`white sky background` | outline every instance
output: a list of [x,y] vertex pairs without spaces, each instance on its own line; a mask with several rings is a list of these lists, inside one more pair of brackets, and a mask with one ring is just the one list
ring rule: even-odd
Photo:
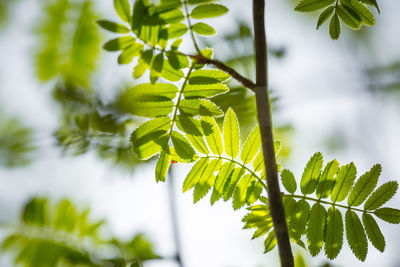
[[[400,2],[396,0],[385,0],[380,3],[381,15],[377,17],[377,26],[370,29],[374,37],[369,45],[373,48],[373,55],[356,41],[351,31],[345,30],[339,41],[330,41],[325,24],[320,31],[315,31],[316,17],[294,12],[286,1],[267,1],[267,40],[274,45],[284,45],[287,49],[287,56],[282,60],[271,59],[270,74],[271,84],[280,98],[280,110],[274,119],[292,123],[295,129],[291,159],[287,167],[293,170],[298,180],[309,157],[316,151],[322,151],[327,161],[335,157],[343,164],[353,159],[360,175],[378,161],[384,167],[379,185],[390,179],[400,179],[399,157],[400,153],[400,98],[383,97],[366,91],[362,70],[375,62],[383,64],[400,59],[400,20],[395,11],[400,9]],[[144,231],[152,238],[160,255],[171,255],[174,251],[167,198],[167,185],[155,183],[153,166],[149,165],[137,170],[132,177],[99,160],[91,153],[78,157],[62,157],[59,149],[52,145],[51,133],[57,125],[58,116],[57,107],[50,98],[51,84],[43,85],[37,82],[33,70],[34,39],[32,29],[39,14],[38,0],[24,0],[15,9],[12,23],[0,32],[0,104],[7,113],[18,116],[27,124],[35,128],[41,148],[34,163],[28,167],[14,170],[0,169],[0,221],[15,220],[24,201],[34,194],[44,194],[56,198],[66,196],[83,205],[89,205],[96,217],[106,218],[112,231],[122,237],[130,238],[136,231]],[[243,231],[241,221],[244,211],[234,212],[230,203],[219,202],[211,208],[209,204],[209,196],[196,204],[192,204],[192,193],[181,194],[181,184],[189,168],[183,167],[177,170],[177,199],[183,248],[183,259],[187,267],[218,267],[277,266],[277,251],[264,255],[262,239],[250,241],[252,231]],[[370,245],[366,262],[361,264],[352,254],[345,240],[344,248],[333,264],[340,266],[400,266],[397,254],[400,248],[400,232],[398,226],[381,222],[381,226],[387,242],[387,247],[383,255]],[[95,83],[103,90],[106,95],[122,81],[130,81],[131,66],[117,66],[115,54],[103,52],[102,67]],[[210,21],[218,32],[232,30],[238,17],[251,22],[251,1],[232,0],[225,2],[232,11],[226,16]],[[340,132],[346,140],[345,149],[333,155],[325,145],[326,137]],[[106,18],[117,18],[112,9],[112,0],[98,1],[98,9]],[[150,262],[147,267],[171,267],[176,265],[170,262]],[[322,252],[318,258],[308,258],[309,262],[315,264],[326,260]],[[10,266],[9,258],[0,255],[0,266]],[[389,202],[392,207],[400,208],[400,197]],[[357,61],[352,53],[357,53]],[[192,49],[189,42],[187,48]]]

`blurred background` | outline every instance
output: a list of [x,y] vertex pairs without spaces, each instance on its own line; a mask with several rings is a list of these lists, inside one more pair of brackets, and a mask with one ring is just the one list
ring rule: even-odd
[[[252,232],[241,228],[244,209],[234,212],[229,203],[218,202],[211,208],[207,197],[194,205],[191,193],[181,194],[181,185],[190,166],[176,165],[168,185],[154,182],[155,161],[139,162],[129,150],[129,134],[141,121],[120,112],[114,102],[121,91],[140,82],[132,79],[132,65],[117,66],[117,54],[101,51],[102,43],[114,36],[99,29],[94,22],[98,18],[118,19],[111,0],[0,0],[0,238],[4,244],[0,255],[0,266],[16,266],[15,259],[23,264],[37,260],[37,266],[70,266],[71,262],[58,261],[58,257],[66,257],[72,260],[72,266],[85,266],[98,256],[109,259],[109,266],[123,266],[123,258],[141,258],[146,267],[180,266],[176,256],[179,249],[182,264],[187,267],[201,267],[278,266],[277,250],[263,255],[263,240],[251,240]],[[295,0],[267,1],[267,33],[270,57],[270,77],[273,102],[275,137],[283,142],[283,150],[278,160],[299,177],[309,157],[316,151],[322,151],[326,162],[336,157],[341,164],[354,161],[360,175],[376,163],[381,163],[384,169],[379,183],[400,178],[400,34],[399,1],[387,0],[379,2],[381,14],[376,16],[376,26],[355,32],[346,29],[338,42],[330,40],[326,25],[316,32],[316,16],[294,12]],[[218,35],[200,40],[201,47],[213,47],[217,58],[229,64],[248,77],[254,78],[251,20],[251,1],[229,0],[222,2],[231,9],[224,17],[208,20],[217,30]],[[396,226],[382,223],[382,230],[388,246],[383,254],[370,246],[366,262],[361,264],[355,258],[346,244],[336,260],[328,263],[323,254],[313,259],[294,244],[295,253],[301,255],[308,266],[351,266],[355,264],[365,266],[399,266],[400,234]],[[225,110],[230,106],[237,112],[244,137],[255,124],[254,97],[232,80],[230,98],[216,97],[215,102]],[[183,51],[194,52],[187,34],[183,44]],[[399,196],[390,201],[390,206],[399,208]],[[176,237],[181,242],[177,249]],[[60,228],[64,234],[58,236]]]

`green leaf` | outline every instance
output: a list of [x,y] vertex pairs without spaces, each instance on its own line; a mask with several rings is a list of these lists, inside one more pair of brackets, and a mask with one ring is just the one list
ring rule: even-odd
[[342,201],[346,198],[350,191],[353,185],[354,181],[356,177],[356,168],[353,162],[341,167],[337,175],[335,184],[332,190],[331,195],[331,199],[334,203]]
[[368,250],[368,245],[367,238],[360,220],[355,212],[351,210],[347,210],[345,217],[346,233],[347,239],[350,247],[355,256],[361,261],[365,261]]
[[131,141],[134,151],[140,159],[147,159],[160,151],[161,147],[164,143],[163,139],[159,139],[160,137],[165,135],[171,126],[171,119],[168,117],[159,117],[146,122],[136,129],[131,135],[130,141]]
[[301,0],[303,1],[299,2],[295,8],[296,11],[303,12],[309,12],[318,10],[328,6],[334,3],[336,1],[334,0]]
[[156,165],[155,173],[156,177],[156,182],[160,182],[159,181],[165,182],[167,174],[171,161],[171,156],[168,150],[163,150],[162,151]]
[[239,126],[237,118],[235,113],[232,108],[229,108],[224,118],[223,127],[224,145],[226,154],[230,157],[234,158],[238,156],[240,146],[239,141]]
[[325,231],[325,245],[324,247],[326,256],[332,260],[337,257],[342,247],[343,243],[343,225],[342,216],[339,210],[334,207],[330,207],[327,214],[326,224]]
[[374,7],[377,9],[378,13],[380,13],[380,10],[378,5],[376,1],[377,0],[360,0],[360,2],[361,2]]
[[177,50],[179,48],[183,41],[182,39],[176,39],[171,45],[171,50]]
[[134,102],[126,100],[123,99],[121,103],[121,109],[126,112],[128,112],[134,115],[139,116],[151,118],[163,116],[167,116],[168,115],[173,111],[174,105],[173,101],[169,100],[165,101],[154,101],[138,102]]
[[199,180],[205,171],[209,162],[209,158],[202,158],[196,162],[188,174],[184,182],[183,187],[183,192],[185,192],[189,190],[196,185]]
[[208,36],[215,35],[216,32],[214,28],[207,24],[202,22],[198,22],[192,26],[192,30],[197,33],[197,34],[202,35]]
[[234,171],[235,164],[233,162],[229,161],[230,162],[226,162],[222,165],[221,169],[217,175],[214,186],[214,191],[216,191],[220,196],[221,194],[221,197],[224,192],[224,188],[226,183],[231,177]]
[[[223,151],[223,146],[220,129],[219,128],[214,118],[210,117],[205,117],[203,118],[202,119],[202,124],[203,128],[208,128],[210,124],[211,126],[211,134],[206,135],[206,140],[209,147],[212,153],[216,155],[222,155]],[[204,130],[205,132],[208,130]]]
[[301,192],[304,194],[310,194],[314,192],[318,182],[318,179],[320,175],[323,163],[323,159],[322,154],[319,152],[313,155],[310,159],[305,168],[303,172],[302,178],[300,184]]
[[179,54],[173,51],[170,51],[166,52],[167,57],[170,64],[174,69],[180,69],[187,68],[189,65],[189,61],[187,56]]
[[363,213],[362,218],[366,233],[367,233],[368,238],[371,242],[375,248],[382,252],[384,251],[386,244],[385,240],[378,225],[375,220],[371,215],[367,213]]
[[220,159],[215,159],[210,162],[207,166],[203,174],[198,181],[198,182],[195,186],[194,192],[193,195],[193,199],[194,203],[195,203],[205,196],[209,191],[211,189],[215,182],[216,177],[214,174],[215,171],[220,169],[222,164],[222,160]]
[[290,236],[296,240],[299,240],[300,238],[304,233],[306,229],[306,226],[307,222],[310,212],[310,206],[306,200],[303,199],[296,203],[295,215],[293,217],[292,225],[290,229]]
[[181,134],[175,131],[173,131],[171,135],[171,139],[175,149],[176,153],[183,159],[191,159],[194,157],[195,153],[194,149],[192,147],[187,139]]
[[117,38],[116,38],[109,41],[104,44],[103,49],[107,50],[108,51],[118,51],[126,48],[130,46],[135,44],[136,42],[134,38],[130,36],[125,36]]
[[261,139],[260,132],[258,124],[250,133],[247,138],[242,148],[241,155],[241,159],[243,163],[243,164],[247,164],[251,162],[254,158],[256,154],[260,151],[261,143]]
[[150,79],[151,83],[155,83],[161,74],[163,67],[164,59],[164,55],[163,53],[159,53],[154,57],[153,58],[150,65]]
[[255,181],[255,178],[250,174],[245,174],[240,180],[236,188],[233,196],[233,200],[232,204],[234,209],[235,210],[239,209],[245,205],[248,189],[253,181]]
[[292,172],[286,169],[285,169],[281,171],[281,180],[283,185],[288,192],[292,194],[296,191],[297,187],[297,184],[294,176]]
[[205,116],[218,117],[223,115],[223,113],[221,109],[214,103],[207,99],[184,99],[180,101],[179,109],[183,114],[187,114],[195,116]]
[[264,253],[266,253],[270,251],[275,247],[277,242],[274,231],[270,231],[270,232],[265,240],[264,245],[265,248]]
[[[178,115],[177,117],[176,124],[178,128],[182,131],[186,133],[186,136],[197,151],[204,154],[208,154],[209,152],[206,144],[203,138],[204,133],[202,127],[203,127],[200,120],[190,117],[182,115]],[[209,128],[211,128],[212,127],[210,123]],[[204,121],[203,124],[205,123]]]
[[324,238],[324,228],[326,212],[325,208],[319,203],[315,203],[311,209],[310,216],[308,221],[307,232],[307,239],[308,249],[311,255],[314,256],[318,255],[323,246]]
[[181,69],[176,69],[170,64],[168,60],[164,59],[163,68],[162,67],[161,77],[167,80],[172,82],[176,82],[184,78],[184,74]]
[[224,201],[231,199],[235,191],[237,185],[239,181],[245,173],[245,169],[241,167],[239,167],[234,170],[232,174],[229,178],[224,185],[223,193]]
[[254,160],[252,166],[253,164],[253,168],[255,172],[258,172],[264,169],[264,163],[263,152],[264,151],[260,150]]
[[199,69],[201,70],[196,70],[192,72],[189,78],[189,84],[194,85],[199,85],[216,84],[225,82],[229,80],[230,76],[229,74],[223,71],[216,69]]
[[374,210],[382,206],[383,205],[393,197],[397,191],[398,187],[398,182],[396,181],[391,181],[382,185],[376,190],[375,190],[367,200],[364,205],[364,210]]
[[136,86],[125,91],[120,97],[123,101],[128,103],[132,103],[132,106],[136,102],[158,101],[171,100],[175,98],[178,91],[178,88],[174,84],[160,83],[151,84],[149,83],[143,83]]
[[336,174],[339,168],[339,164],[337,160],[333,160],[327,164],[324,169],[319,180],[316,192],[317,197],[320,198],[326,198],[330,195],[334,181],[334,177]]
[[334,10],[334,6],[329,6],[331,7],[326,8],[320,15],[318,19],[317,25],[317,29],[327,21],[332,15]]
[[[191,163],[195,162],[200,158],[196,155],[194,155],[193,158],[188,159],[184,159],[178,155],[174,147],[169,147],[169,149],[171,156],[171,163]],[[168,140],[169,135],[165,137]]]
[[135,43],[124,49],[118,58],[118,63],[121,64],[129,64],[133,59],[135,57],[139,56],[144,47],[143,44]]
[[225,162],[222,166],[215,180],[213,192],[210,200],[212,205],[218,200],[221,198],[224,192],[224,186],[230,177],[231,177],[234,170],[234,163],[232,162]]
[[382,208],[375,210],[374,213],[377,217],[389,223],[394,224],[399,224],[400,222],[400,210],[391,208]]
[[330,22],[329,32],[331,37],[333,40],[337,40],[339,38],[341,31],[341,27],[339,18],[337,14],[335,13],[332,18]]
[[223,15],[229,11],[225,6],[218,4],[204,4],[202,5],[196,6],[192,11],[190,15],[192,18],[197,19],[211,18]]
[[131,8],[128,0],[114,0],[114,7],[117,13],[122,20],[129,23],[130,21],[130,10]]
[[188,30],[187,26],[185,24],[181,23],[176,23],[169,25],[166,30],[167,30],[167,38],[170,39],[174,39],[180,37],[185,34]]
[[191,5],[203,3],[217,1],[215,0],[188,0],[187,3]]
[[338,5],[336,9],[336,12],[340,19],[348,26],[352,29],[356,30],[360,29],[361,25],[362,25],[361,20],[361,18],[356,11],[355,11],[348,6],[346,5]]
[[349,206],[358,206],[362,204],[367,198],[369,196],[376,186],[380,175],[382,170],[381,165],[377,164],[378,165],[375,165],[367,172],[359,178],[349,196],[347,201]]
[[98,20],[96,21],[98,25],[107,30],[116,33],[128,33],[129,31],[129,29],[125,26],[121,24],[116,23],[111,21],[105,20]]
[[229,88],[224,84],[218,83],[216,84],[204,84],[206,85],[199,84],[195,85],[187,84],[183,93],[186,99],[187,98],[193,98],[200,97],[209,98],[218,95],[223,94],[229,91]]
[[369,8],[366,7],[366,6],[359,2],[355,0],[351,0],[350,3],[351,7],[356,11],[361,18],[362,23],[366,25],[371,26],[375,25],[375,19],[372,13]]

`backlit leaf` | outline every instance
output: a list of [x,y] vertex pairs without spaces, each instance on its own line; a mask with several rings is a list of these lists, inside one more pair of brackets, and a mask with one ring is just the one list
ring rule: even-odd
[[97,24],[103,28],[109,31],[116,33],[128,33],[129,31],[129,29],[125,26],[121,24],[106,20],[97,20]]
[[323,159],[322,154],[318,152],[313,155],[307,164],[303,172],[302,178],[300,184],[301,192],[304,194],[310,194],[314,192],[318,182],[319,175],[320,175],[323,163]]
[[223,129],[224,143],[225,151],[228,156],[234,158],[238,156],[240,144],[239,146],[239,126],[238,121],[236,115],[233,110],[234,109],[229,108],[225,116],[223,125]]
[[334,3],[336,1],[334,0],[302,0],[295,8],[296,11],[305,12],[309,12],[318,10],[328,6]]
[[346,233],[347,238],[349,245],[351,249],[354,254],[359,260],[364,261],[366,257],[368,250],[368,245],[367,238],[360,220],[355,212],[351,210],[347,210],[345,217]]
[[382,170],[381,166],[378,164],[376,165],[375,165],[367,172],[358,179],[349,196],[347,202],[349,206],[358,206],[362,204],[371,193],[377,185],[378,179],[380,175]]
[[362,219],[368,238],[371,242],[375,248],[382,252],[384,251],[386,244],[385,240],[378,225],[375,220],[371,215],[367,213],[363,213],[362,218]]
[[367,200],[364,205],[364,209],[367,210],[374,210],[382,206],[394,196],[398,188],[398,184],[397,181],[391,181],[382,185],[372,193],[370,197]]
[[199,19],[210,18],[220,16],[228,12],[228,8],[222,5],[218,4],[204,4],[202,5],[196,6],[192,11],[190,15],[191,17],[195,19]]
[[332,190],[331,195],[331,200],[334,202],[338,202],[342,201],[346,198],[350,191],[353,185],[354,181],[356,177],[356,168],[354,164],[355,163],[350,163],[346,165],[341,167],[337,175],[335,184]]

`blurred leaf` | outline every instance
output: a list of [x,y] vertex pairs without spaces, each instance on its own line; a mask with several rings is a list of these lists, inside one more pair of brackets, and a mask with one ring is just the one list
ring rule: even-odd
[[0,166],[9,167],[9,168],[27,165],[32,161],[31,156],[32,152],[36,150],[36,148],[33,143],[33,130],[25,126],[18,120],[14,118],[7,116],[0,111]]
[[126,242],[113,238],[109,241],[102,237],[100,229],[103,225],[105,221],[92,221],[89,217],[89,210],[79,210],[69,199],[62,199],[55,205],[50,203],[48,199],[43,198],[33,197],[25,206],[22,212],[20,222],[14,228],[12,233],[6,237],[2,244],[3,251],[10,252],[15,255],[15,263],[30,267],[40,267],[69,266],[103,266],[100,262],[109,262],[142,261],[158,257],[153,251],[152,246],[143,234],[139,234],[134,237],[132,241]]
[[87,86],[90,84],[91,74],[96,66],[97,57],[99,50],[99,30],[93,22],[96,18],[96,14],[93,10],[91,0],[82,1],[60,0],[54,1],[46,1],[44,4],[44,13],[37,25],[39,39],[36,51],[38,51],[36,58],[36,67],[38,78],[42,81],[47,81],[58,76],[71,83],[82,86]]

